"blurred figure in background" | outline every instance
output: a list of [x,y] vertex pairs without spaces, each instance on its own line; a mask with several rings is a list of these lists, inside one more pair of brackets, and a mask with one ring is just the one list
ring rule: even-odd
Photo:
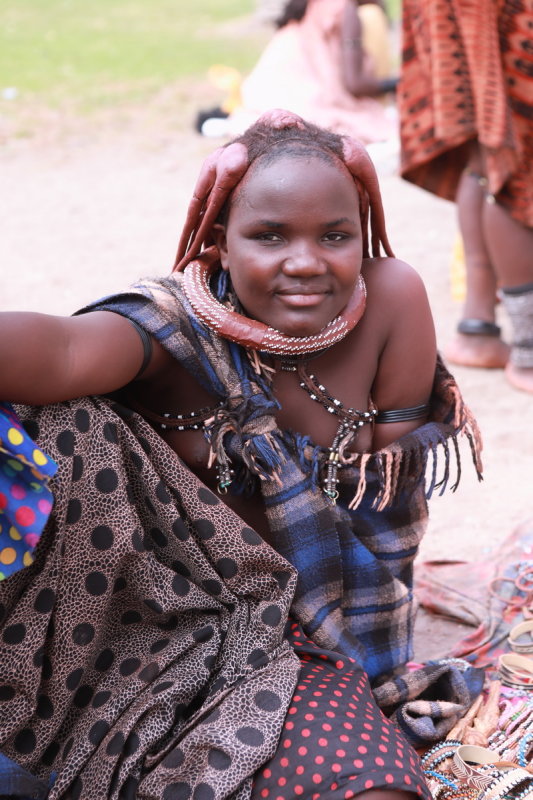
[[[402,177],[457,204],[459,225],[464,245],[466,273],[466,297],[456,336],[444,353],[450,362],[470,367],[505,368],[507,378],[514,387],[533,393],[533,65],[531,44],[533,31],[533,0],[472,0],[468,4],[453,0],[403,0],[403,51],[398,103],[400,123]],[[512,336],[511,347],[502,339],[500,327],[496,323],[496,306],[500,296],[510,320]]]
[[225,132],[234,135],[243,131],[265,111],[274,108],[288,109],[336,132],[350,134],[367,143],[397,140],[397,123],[394,106],[379,99],[395,90],[396,80],[391,75],[389,28],[388,19],[380,3],[359,3],[355,0],[288,0],[276,20],[277,31],[269,42],[251,73],[243,81],[241,87],[241,103],[229,114]]

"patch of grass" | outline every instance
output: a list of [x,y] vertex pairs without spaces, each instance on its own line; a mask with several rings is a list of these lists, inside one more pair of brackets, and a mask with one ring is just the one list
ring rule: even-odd
[[15,0],[0,0],[0,93],[8,87],[16,87],[19,102],[31,100],[55,106],[74,101],[81,111],[122,101],[138,102],[164,86],[184,78],[202,79],[211,63],[224,63],[245,72],[251,68],[265,41],[264,33],[245,22],[251,20],[255,9],[254,0]]
[[401,0],[385,0],[386,7],[391,19],[395,22],[399,22],[401,15]]
[[400,19],[401,13],[401,0],[385,0],[385,6],[390,17],[395,23]]

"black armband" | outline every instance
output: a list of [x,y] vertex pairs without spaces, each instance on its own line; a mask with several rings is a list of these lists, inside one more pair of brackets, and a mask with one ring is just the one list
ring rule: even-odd
[[150,335],[136,322],[128,317],[125,317],[137,331],[141,339],[143,347],[143,361],[138,371],[132,380],[134,380],[140,377],[148,365],[150,361],[152,353],[152,340]]
[[397,422],[410,421],[424,417],[428,414],[431,405],[427,403],[413,407],[391,410],[379,411],[374,421],[378,424],[383,423],[393,423]]

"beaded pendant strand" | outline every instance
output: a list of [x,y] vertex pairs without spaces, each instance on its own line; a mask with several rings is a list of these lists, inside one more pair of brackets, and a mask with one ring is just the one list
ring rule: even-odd
[[300,362],[297,367],[300,387],[305,390],[311,399],[319,404],[329,413],[340,418],[337,430],[329,450],[323,481],[323,491],[334,504],[338,498],[339,494],[337,486],[339,482],[338,473],[346,448],[354,439],[358,431],[366,424],[372,424],[378,412],[375,408],[364,411],[352,408],[346,408],[341,401],[331,395],[323,384],[318,382],[315,376],[307,374],[305,362]]

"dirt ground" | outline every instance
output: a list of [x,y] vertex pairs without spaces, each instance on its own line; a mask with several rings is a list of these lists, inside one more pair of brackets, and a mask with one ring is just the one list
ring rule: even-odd
[[[37,134],[24,140],[6,136],[0,147],[0,268],[3,310],[21,309],[68,314],[92,299],[123,287],[141,275],[166,273],[171,265],[188,200],[201,159],[221,142],[197,136],[188,120],[177,118],[175,111],[147,120],[140,114],[89,125],[59,125],[58,120],[44,115]],[[533,398],[509,388],[500,371],[453,369],[467,401],[477,417],[484,441],[485,481],[477,483],[466,443],[462,446],[463,476],[457,492],[434,498],[430,504],[430,526],[419,557],[423,560],[443,559],[475,561],[487,557],[518,525],[533,519],[531,496],[532,413]],[[461,309],[450,291],[450,259],[456,234],[455,207],[399,180],[389,162],[380,171],[390,239],[397,255],[412,264],[425,279],[441,347],[452,334]],[[430,638],[438,651],[448,633],[427,625],[421,629],[426,647]]]

